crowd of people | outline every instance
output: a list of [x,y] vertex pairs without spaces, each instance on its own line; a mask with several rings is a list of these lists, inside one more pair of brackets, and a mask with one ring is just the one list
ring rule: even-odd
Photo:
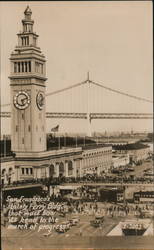
[[[85,187],[84,187],[72,192],[72,198],[66,198],[66,195],[60,194],[54,195],[43,197],[37,195],[31,198],[23,198],[25,197],[16,198],[8,197],[2,207],[3,222],[5,227],[11,224],[17,225],[19,229],[24,225],[29,228],[32,225],[38,225],[42,223],[42,217],[47,224],[57,224],[60,218],[66,218],[67,216],[71,216],[75,215],[80,216],[95,216],[97,213],[105,218],[129,217],[127,216],[139,217],[141,218],[147,212],[153,211],[153,206],[148,204],[146,205],[142,204],[134,205],[136,204],[125,203],[117,204],[119,203],[99,202],[95,198],[92,202],[87,202],[83,199],[89,195],[93,193]],[[81,194],[81,198],[76,200],[76,197]]]
[[127,183],[143,184],[146,183],[153,183],[153,177],[141,177],[127,176],[129,177],[123,176],[118,176],[107,174],[103,176],[98,176],[95,174],[88,174],[82,177],[64,177],[66,176],[58,177],[54,177],[44,178],[34,179],[15,181],[11,183],[3,185],[6,186],[17,186],[29,184],[41,184],[47,186],[54,185],[58,185],[66,183],[92,183],[122,183],[120,184]]

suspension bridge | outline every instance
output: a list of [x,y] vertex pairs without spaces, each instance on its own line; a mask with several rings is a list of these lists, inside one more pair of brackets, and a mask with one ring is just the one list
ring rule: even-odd
[[[146,111],[152,110],[152,105],[153,101],[145,98],[141,97],[125,92],[108,87],[103,84],[93,81],[89,79],[89,72],[86,80],[46,94],[46,100],[48,109],[46,113],[46,118],[51,119],[55,118],[70,119],[87,119],[88,125],[89,136],[91,135],[91,131],[90,127],[91,125],[91,121],[97,119],[153,119],[153,112],[142,112],[141,107],[146,106]],[[4,109],[10,106],[9,102],[8,104],[1,104],[1,110],[0,117],[7,118],[11,117],[11,112]],[[120,111],[119,113],[119,108],[123,109],[123,107],[128,109],[128,111]],[[50,101],[50,105],[48,105],[48,101]]]

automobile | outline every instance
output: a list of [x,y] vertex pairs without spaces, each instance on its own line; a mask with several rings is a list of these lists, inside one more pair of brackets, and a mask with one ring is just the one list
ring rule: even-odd
[[48,237],[53,233],[49,232],[47,232],[43,234],[44,237]]
[[55,230],[56,232],[60,233],[64,233],[70,229],[70,225],[69,221],[66,221],[58,225],[56,225]]
[[143,171],[146,172],[147,172],[151,170],[151,168],[148,168]]
[[130,171],[134,171],[134,168],[132,167],[128,167],[127,170]]
[[152,218],[153,216],[153,211],[143,211],[140,215],[141,218]]
[[95,219],[91,221],[90,222],[91,226],[96,227],[98,227],[102,225],[104,221],[104,216],[95,216]]
[[62,222],[62,225],[66,227],[66,230],[69,230],[71,226],[69,221],[66,221]]
[[78,224],[80,220],[79,218],[75,217],[73,217],[73,218],[69,220],[70,224],[73,226]]
[[61,233],[65,233],[65,227],[64,229],[63,225],[56,225],[55,230],[56,232]]

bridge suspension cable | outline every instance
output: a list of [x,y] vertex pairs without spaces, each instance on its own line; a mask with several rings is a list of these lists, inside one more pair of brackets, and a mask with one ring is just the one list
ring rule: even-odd
[[51,92],[46,94],[46,96],[50,96],[53,95],[66,91],[70,89],[72,89],[76,87],[80,86],[87,83],[87,81],[84,81],[73,85],[71,85],[62,89]]
[[113,89],[109,87],[107,87],[99,83],[93,82],[95,81],[90,81],[91,83],[95,85],[110,91],[123,95],[129,97],[142,101],[146,102],[153,103],[153,101],[140,97],[129,94],[118,90]]
[[[87,83],[87,80],[73,85],[71,85],[62,89],[57,90],[46,94],[47,97],[53,95],[66,91],[77,87]],[[5,107],[10,106],[10,103],[6,103],[8,104],[2,104],[0,105],[1,107]]]
[[[140,97],[133,95],[117,90],[111,88],[103,85],[99,83],[97,83],[93,81],[89,80],[89,76],[88,79],[82,82],[72,85],[69,86],[62,89],[57,90],[46,94],[47,97],[53,95],[69,90],[77,87],[83,85],[91,83],[94,85],[98,86],[105,89],[115,93],[120,94],[131,98],[138,99],[136,100],[147,102],[152,103],[154,102],[145,98]],[[10,105],[11,104],[1,104],[0,106],[2,107],[6,107]]]

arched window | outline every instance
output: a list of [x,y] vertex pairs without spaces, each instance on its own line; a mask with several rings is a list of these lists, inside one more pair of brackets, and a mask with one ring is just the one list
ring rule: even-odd
[[2,176],[3,178],[6,172],[6,169],[3,169],[2,172]]
[[12,174],[12,168],[9,168],[8,173],[11,174]]
[[18,72],[20,72],[20,62],[18,62]]
[[54,174],[54,165],[53,164],[49,166],[49,177],[52,177]]
[[59,166],[59,175],[61,178],[64,174],[64,165],[62,161]]
[[18,63],[14,62],[14,73],[17,73],[17,64]]
[[69,161],[68,164],[68,175],[72,175],[73,173],[73,165],[72,161]]

